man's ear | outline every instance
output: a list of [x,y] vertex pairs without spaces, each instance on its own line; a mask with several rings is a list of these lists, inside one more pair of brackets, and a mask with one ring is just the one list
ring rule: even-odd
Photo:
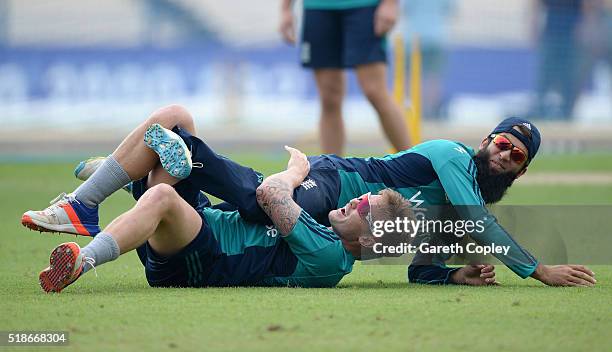
[[523,175],[527,172],[528,167],[526,167],[520,171],[515,178],[516,179],[517,179]]
[[358,239],[359,242],[362,247],[369,248],[373,247],[376,242],[375,238],[373,236],[369,235],[361,235]]
[[483,150],[488,146],[489,142],[489,138],[487,137],[488,138],[484,138],[481,143],[479,147],[479,150]]

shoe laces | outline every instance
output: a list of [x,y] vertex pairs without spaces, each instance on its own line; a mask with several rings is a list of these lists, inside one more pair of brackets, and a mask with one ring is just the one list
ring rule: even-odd
[[[203,168],[203,163],[199,162],[193,162],[192,160],[192,168],[196,168],[200,169]],[[190,158],[193,158],[193,145],[191,145],[189,146]]]
[[84,257],[84,261],[86,262],[82,265],[86,265],[87,264],[91,266],[91,267],[94,271],[96,277],[98,277],[97,270],[95,266],[95,259],[91,257]]
[[64,204],[68,202],[75,202],[80,204],[80,201],[77,200],[75,194],[73,193],[67,194],[64,191],[52,200],[50,202],[51,205],[56,204]]
[[61,206],[66,204],[68,203],[75,202],[80,204],[81,202],[77,200],[74,194],[67,194],[63,191],[62,193],[52,200],[50,202],[51,205],[46,209],[47,214],[51,215],[52,216],[57,217],[56,212],[61,209]]

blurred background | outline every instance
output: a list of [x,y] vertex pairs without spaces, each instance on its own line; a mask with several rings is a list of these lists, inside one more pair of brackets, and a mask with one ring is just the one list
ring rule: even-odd
[[[319,104],[312,74],[300,67],[298,49],[282,43],[278,30],[281,1],[145,0],[114,0],[96,1],[74,0],[0,0],[0,155],[4,158],[83,154],[99,151],[110,152],[113,145],[157,107],[172,103],[184,104],[196,117],[200,135],[220,147],[235,148],[275,147],[289,142],[316,153]],[[422,83],[423,139],[448,138],[476,144],[498,121],[509,115],[521,115],[539,120],[544,136],[543,153],[571,153],[612,151],[612,0],[518,0],[499,2],[484,0],[402,0],[400,18],[389,38],[401,37],[407,51],[405,63],[395,63],[393,41],[389,40],[389,86],[393,86],[393,64],[410,65],[411,38],[420,38],[422,61]],[[351,75],[344,111],[350,152],[365,146],[370,150],[388,151],[374,111],[360,92],[355,80]],[[301,16],[301,1],[294,5],[296,18]],[[404,105],[411,105],[408,93]]]
[[[20,222],[24,210],[44,208],[58,193],[75,189],[80,183],[72,175],[77,162],[88,156],[108,155],[128,132],[160,106],[176,103],[186,106],[195,116],[199,135],[224,155],[269,175],[286,167],[287,157],[281,145],[294,145],[310,154],[320,154],[318,135],[319,104],[312,72],[301,68],[298,48],[283,44],[279,32],[281,0],[0,0],[0,278],[0,311],[8,318],[0,319],[0,330],[69,330],[72,350],[182,350],[272,350],[280,347],[340,350],[410,348],[418,350],[467,350],[517,349],[550,350],[562,344],[562,350],[610,349],[610,306],[612,271],[609,267],[595,267],[599,284],[594,290],[540,290],[533,281],[520,281],[502,266],[497,266],[502,288],[469,292],[463,288],[439,289],[406,285],[406,266],[360,265],[338,290],[310,291],[245,289],[158,291],[148,289],[137,255],[125,255],[112,265],[100,267],[72,291],[50,297],[41,295],[36,277],[48,260],[49,249],[64,241],[89,242],[89,238],[27,232]],[[592,227],[606,228],[612,203],[612,0],[401,0],[399,19],[388,39],[389,87],[397,85],[396,66],[410,73],[412,38],[420,38],[422,139],[446,138],[477,146],[498,121],[514,113],[536,119],[544,140],[537,157],[501,203],[528,207],[499,207],[504,226],[522,233],[521,244],[550,260],[569,253],[566,249],[581,245],[579,254],[603,251],[592,238],[606,230],[591,231]],[[361,93],[352,74],[344,107],[348,155],[377,156],[390,152],[373,108]],[[132,197],[121,190],[106,200],[100,211],[100,224],[104,226],[134,204]],[[405,76],[404,108],[411,107],[410,77]],[[406,50],[404,63],[393,61],[400,47]],[[484,323],[494,327],[488,335],[477,334]],[[295,17],[301,19],[301,0],[294,3]],[[178,318],[181,324],[170,326],[167,321]],[[181,305],[170,305],[168,298],[180,300]],[[586,264],[599,263],[594,255]],[[490,314],[491,305],[502,314]],[[362,338],[346,340],[348,333]]]

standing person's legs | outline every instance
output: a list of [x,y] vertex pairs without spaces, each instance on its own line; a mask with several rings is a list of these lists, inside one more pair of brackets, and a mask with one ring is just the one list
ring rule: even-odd
[[404,150],[410,148],[410,142],[407,127],[400,107],[394,101],[387,87],[386,54],[385,50],[386,44],[385,37],[379,37],[374,32],[374,17],[376,6],[344,10],[342,19],[344,48],[343,57],[343,67],[355,67],[359,83],[364,94],[373,106],[379,116],[384,131],[391,144],[398,150]]
[[342,114],[342,105],[345,92],[345,75],[342,69],[315,69],[315,77],[319,94],[321,112],[319,126],[319,130],[322,152],[325,154],[331,154],[342,155],[344,151],[345,139],[345,131]]
[[393,99],[387,87],[386,78],[386,64],[382,62],[378,62],[356,66],[356,72],[359,83],[364,94],[376,110],[385,134],[395,149],[399,151],[410,148],[410,139],[408,133],[408,128],[400,107]]
[[302,31],[301,54],[302,66],[313,69],[319,95],[321,112],[319,125],[322,153],[342,155],[345,141],[345,134],[342,116],[342,103],[345,92],[345,77],[343,72],[342,55],[344,46],[342,28],[342,10],[321,10],[305,9],[304,14]]

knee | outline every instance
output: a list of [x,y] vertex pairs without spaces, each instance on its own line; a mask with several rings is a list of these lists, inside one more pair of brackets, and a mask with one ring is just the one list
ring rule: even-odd
[[386,86],[382,86],[373,82],[364,82],[361,86],[364,96],[371,102],[375,104],[385,99],[388,94]]
[[161,125],[166,128],[170,129],[178,125],[181,126],[193,123],[193,118],[189,112],[186,108],[180,105],[176,104],[172,104],[161,108],[154,112],[147,120],[147,124],[150,125],[156,123]]
[[151,206],[156,207],[162,209],[168,208],[171,203],[178,195],[173,187],[167,184],[162,183],[154,186],[148,189],[143,195],[138,202],[140,206]]
[[342,87],[334,84],[331,84],[320,87],[320,98],[322,109],[325,111],[331,111],[340,110],[344,96],[344,92]]

